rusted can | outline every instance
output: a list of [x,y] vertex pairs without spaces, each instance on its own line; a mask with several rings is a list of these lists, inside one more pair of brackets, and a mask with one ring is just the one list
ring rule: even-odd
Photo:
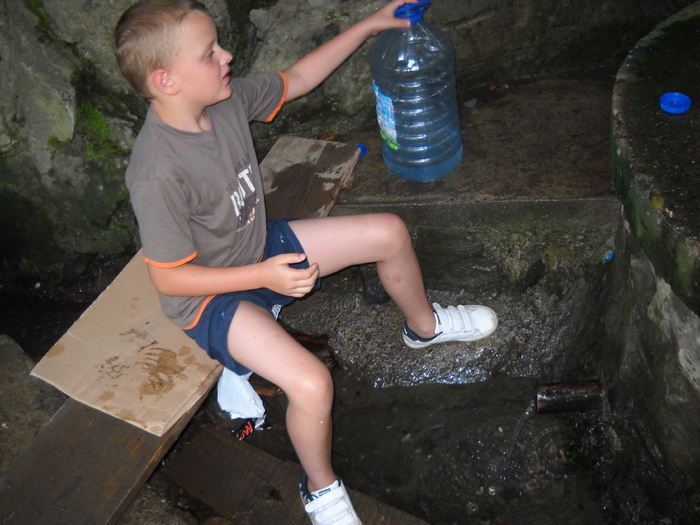
[[539,386],[536,392],[536,413],[550,413],[576,411],[598,410],[602,408],[605,398],[605,390],[603,385],[599,380],[589,381],[547,384]]

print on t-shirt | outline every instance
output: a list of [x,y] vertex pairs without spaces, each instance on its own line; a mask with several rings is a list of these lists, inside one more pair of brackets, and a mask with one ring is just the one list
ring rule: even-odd
[[252,169],[251,165],[249,165],[239,172],[237,176],[237,188],[230,188],[233,190],[230,196],[236,214],[239,220],[237,232],[243,230],[255,220],[256,208],[259,199],[252,181],[250,177]]

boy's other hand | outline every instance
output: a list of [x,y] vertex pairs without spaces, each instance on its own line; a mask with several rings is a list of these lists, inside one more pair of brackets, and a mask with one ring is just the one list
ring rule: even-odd
[[259,264],[265,265],[267,273],[266,278],[267,283],[265,287],[280,294],[292,297],[299,298],[309,293],[313,288],[319,276],[319,268],[317,263],[310,264],[309,268],[303,269],[292,268],[290,265],[302,262],[306,259],[306,255],[302,253],[292,253],[288,254],[282,254],[271,257]]

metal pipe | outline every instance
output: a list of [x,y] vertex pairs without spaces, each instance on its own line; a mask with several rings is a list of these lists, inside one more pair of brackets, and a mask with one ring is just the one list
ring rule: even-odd
[[576,411],[598,410],[602,408],[606,394],[604,387],[599,380],[592,381],[546,384],[538,387],[536,393],[536,413],[550,413]]

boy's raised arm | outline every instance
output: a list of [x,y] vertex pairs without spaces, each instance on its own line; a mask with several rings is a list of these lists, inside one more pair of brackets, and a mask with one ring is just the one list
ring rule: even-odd
[[405,19],[395,18],[394,13],[397,8],[404,4],[417,2],[419,0],[393,0],[368,17],[354,25],[333,39],[306,55],[284,71],[288,81],[287,100],[291,100],[309,92],[317,86],[361,45],[370,35],[374,35],[386,29],[395,28],[410,27],[410,22]]

